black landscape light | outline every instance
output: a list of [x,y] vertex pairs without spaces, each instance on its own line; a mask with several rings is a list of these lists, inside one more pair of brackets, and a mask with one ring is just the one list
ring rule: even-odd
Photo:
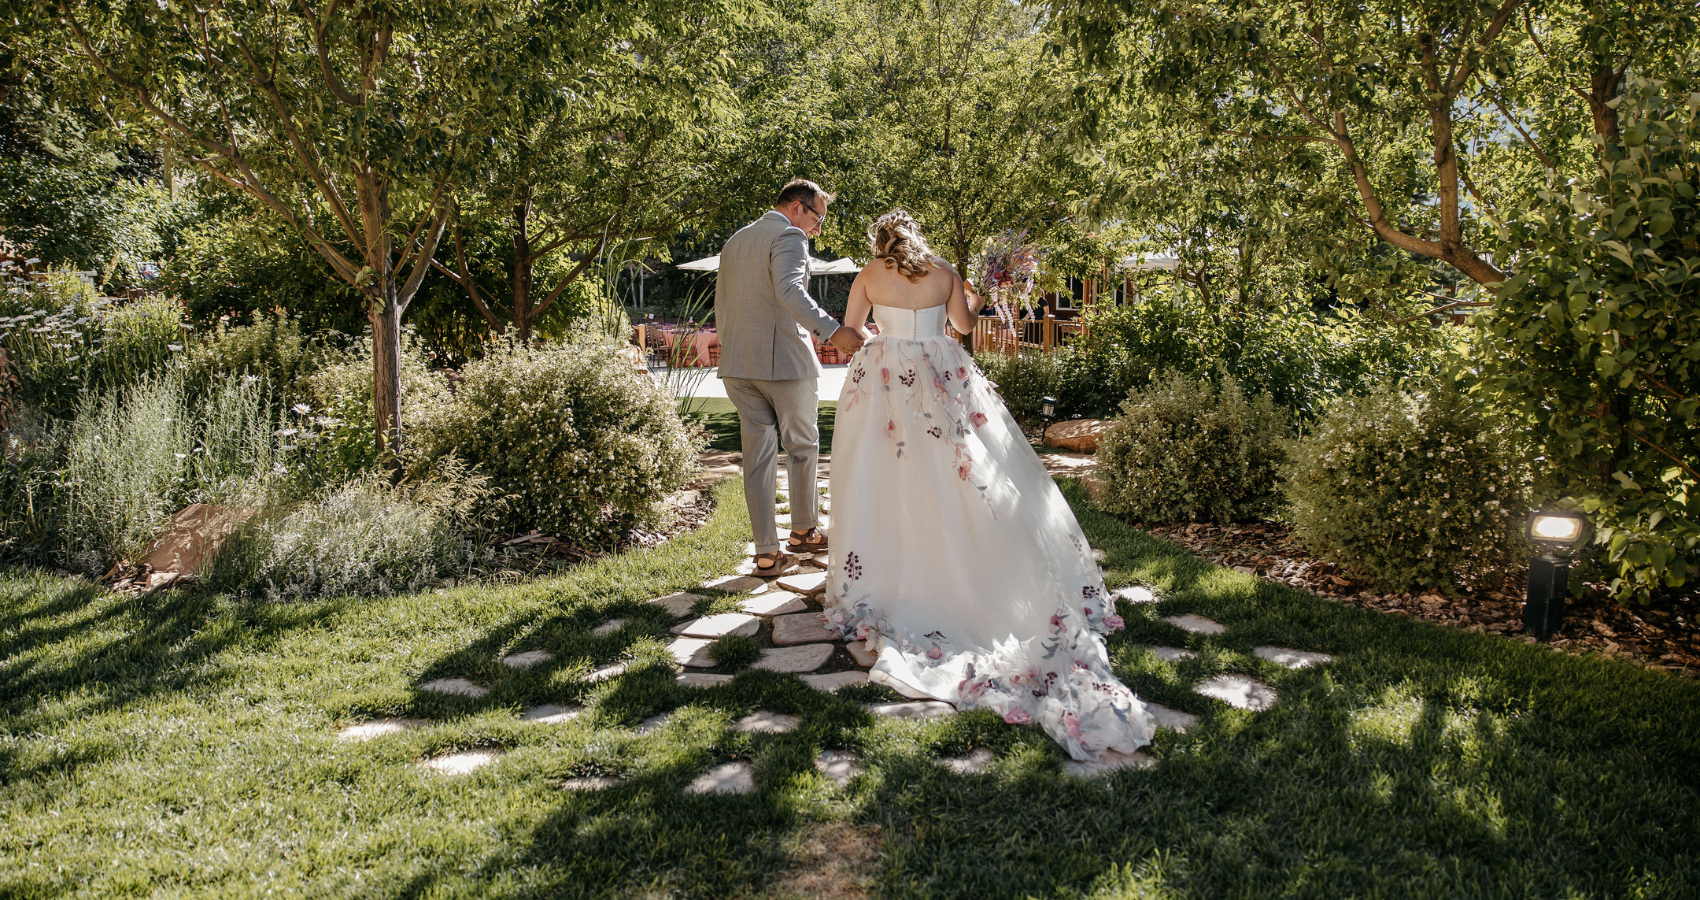
[[1525,533],[1529,540],[1542,548],[1543,554],[1530,560],[1524,617],[1525,630],[1541,641],[1547,641],[1560,625],[1563,615],[1571,557],[1584,540],[1587,532],[1587,521],[1581,513],[1552,510],[1538,510],[1530,512],[1526,521]]
[[1054,418],[1056,410],[1057,398],[1050,396],[1046,396],[1041,399],[1042,406],[1041,411],[1043,417],[1048,420]]

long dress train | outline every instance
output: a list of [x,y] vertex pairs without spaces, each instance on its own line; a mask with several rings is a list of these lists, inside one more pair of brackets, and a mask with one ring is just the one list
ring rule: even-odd
[[880,652],[869,678],[913,697],[931,697],[965,708],[993,708],[1010,723],[1037,723],[1079,760],[1110,750],[1132,753],[1152,738],[1153,721],[1138,699],[1111,674],[1104,635],[1122,627],[1077,520],[1020,430],[960,342],[944,335],[945,307],[914,310],[875,306],[872,314],[881,332],[853,356],[837,409],[830,491],[833,525],[826,614],[851,639],[865,638]]

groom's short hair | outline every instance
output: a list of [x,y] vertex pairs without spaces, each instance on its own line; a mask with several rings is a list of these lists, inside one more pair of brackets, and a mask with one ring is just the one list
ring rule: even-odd
[[834,195],[822,189],[814,182],[806,179],[796,178],[789,181],[782,189],[774,205],[777,209],[791,202],[800,200],[812,206],[814,201],[819,198],[826,204],[830,204],[836,199]]

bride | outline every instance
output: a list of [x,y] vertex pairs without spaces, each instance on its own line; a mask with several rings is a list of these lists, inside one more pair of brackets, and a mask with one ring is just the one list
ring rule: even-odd
[[[863,639],[879,654],[869,678],[911,697],[931,697],[965,708],[991,708],[1012,724],[1037,723],[1079,760],[1111,751],[1130,753],[1150,742],[1154,724],[1141,703],[1111,672],[1103,635],[1122,626],[1076,519],[1023,434],[961,344],[944,330],[947,318],[963,335],[971,332],[979,301],[971,309],[963,281],[945,260],[933,256],[910,214],[895,209],[868,229],[874,257],[852,286],[844,325],[863,331],[868,343],[853,356],[837,409],[830,491],[835,526],[825,615],[851,639]],[[869,336],[863,328],[870,309],[880,333]]]

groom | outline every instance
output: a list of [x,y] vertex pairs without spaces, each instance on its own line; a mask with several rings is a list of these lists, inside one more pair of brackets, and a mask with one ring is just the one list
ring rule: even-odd
[[808,333],[829,341],[847,355],[858,350],[863,340],[857,332],[840,326],[807,292],[808,238],[818,235],[833,196],[811,181],[796,178],[783,187],[772,209],[731,236],[721,252],[715,299],[715,316],[720,342],[719,374],[740,417],[745,498],[753,531],[757,574],[777,574],[787,562],[776,536],[775,495],[776,455],[781,442],[787,454],[792,530],[786,548],[800,553],[826,550],[828,537],[818,528],[818,493],[815,488],[819,441],[817,422],[819,365]]

